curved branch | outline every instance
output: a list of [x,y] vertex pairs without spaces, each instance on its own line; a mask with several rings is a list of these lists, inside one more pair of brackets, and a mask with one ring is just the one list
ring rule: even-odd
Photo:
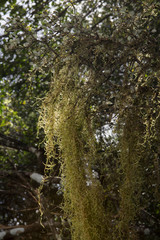
[[0,230],[3,230],[0,233],[0,239],[2,240],[6,240],[15,238],[15,237],[20,235],[23,234],[29,233],[33,231],[35,231],[33,232],[39,231],[43,229],[41,225],[39,224],[41,223],[33,223],[33,224],[25,226],[26,225],[18,226],[8,226],[0,225]]
[[19,150],[21,150],[33,153],[37,156],[37,159],[42,153],[42,149],[40,149],[40,150],[35,147],[28,145],[19,140],[13,138],[7,135],[5,135],[2,133],[0,133],[0,146],[1,146],[14,149]]

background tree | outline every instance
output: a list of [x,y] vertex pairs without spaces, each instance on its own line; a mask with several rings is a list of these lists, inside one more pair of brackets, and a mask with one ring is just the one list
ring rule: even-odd
[[[40,186],[36,181],[42,180],[42,176],[31,178],[33,172],[44,174],[44,164],[45,160],[44,149],[44,144],[41,144],[44,135],[41,131],[37,138],[38,107],[41,101],[49,87],[50,73],[36,73],[36,77],[28,81],[28,73],[33,69],[33,63],[29,57],[27,47],[21,47],[17,53],[13,48],[14,44],[7,50],[7,43],[14,40],[14,36],[13,32],[5,32],[5,28],[8,28],[9,21],[6,17],[10,17],[11,21],[13,20],[13,27],[17,17],[24,18],[28,22],[32,21],[36,25],[37,20],[30,19],[42,11],[47,6],[45,2],[39,1],[34,2],[30,5],[29,1],[16,3],[16,1],[6,1],[1,7],[2,13],[1,17],[5,19],[4,32],[1,28],[1,52],[0,93],[1,101],[0,108],[1,112],[0,117],[0,140],[1,152],[0,156],[1,172],[1,203],[0,207],[1,229],[2,233],[0,237],[6,232],[5,239],[11,238],[10,229],[20,227],[25,229],[23,238],[26,239],[30,238],[35,239],[43,239],[48,236],[39,222],[40,217],[37,188]],[[60,194],[54,199],[55,205],[53,203],[53,198],[50,198],[48,193],[49,202],[44,198],[45,204],[49,206],[51,203],[53,212],[58,215],[55,215],[57,227],[60,222],[59,219],[58,207],[57,205],[61,198]],[[56,194],[58,187],[59,179],[53,177],[50,184],[46,189],[51,188]],[[51,229],[48,234],[55,230]],[[45,224],[49,226],[46,219]],[[18,30],[15,34],[17,37]],[[3,14],[7,14],[5,18]],[[26,41],[22,39],[23,43]]]
[[[49,1],[41,4],[37,2],[30,7],[30,16],[22,7],[15,3],[12,13],[5,26],[5,33],[0,37],[5,48],[2,47],[2,63],[4,68],[13,65],[22,66],[20,78],[25,85],[29,84],[30,88],[26,90],[18,77],[15,86],[21,86],[18,90],[10,91],[17,68],[13,69],[12,75],[6,71],[8,76],[2,75],[3,83],[6,77],[8,83],[3,89],[2,115],[1,146],[15,148],[17,142],[21,149],[18,165],[25,159],[29,163],[29,156],[22,155],[22,151],[27,151],[43,156],[43,150],[37,150],[36,126],[32,124],[37,122],[38,112],[36,115],[33,106],[33,98],[45,97],[40,111],[39,126],[44,129],[45,141],[41,146],[45,148],[47,158],[44,173],[45,179],[38,192],[34,190],[34,197],[40,206],[41,222],[46,228],[46,232],[56,239],[62,228],[61,238],[73,239],[158,239],[159,233],[159,109],[159,44],[160,38],[159,5],[158,1],[113,1]],[[53,187],[52,181],[57,181],[57,173],[61,178],[61,187],[57,185],[63,192],[63,205],[59,208],[62,198]],[[8,165],[6,155],[14,156],[9,148],[2,157],[3,167]],[[65,226],[61,227],[61,216],[67,220],[66,225],[70,224],[70,234]],[[11,96],[17,96],[18,92],[17,102],[12,101]],[[43,138],[43,133],[39,132],[40,142]],[[35,171],[41,172],[35,163]],[[45,94],[48,89],[48,82],[50,82],[50,90]],[[16,133],[16,128],[20,126],[20,131]],[[7,9],[7,5],[2,5],[3,9]],[[29,74],[27,80],[24,72]],[[3,186],[5,186],[6,176],[4,178]],[[12,123],[8,128],[8,121]],[[17,9],[21,13],[17,15]],[[11,138],[11,134],[17,138]],[[59,225],[56,229],[57,220]]]

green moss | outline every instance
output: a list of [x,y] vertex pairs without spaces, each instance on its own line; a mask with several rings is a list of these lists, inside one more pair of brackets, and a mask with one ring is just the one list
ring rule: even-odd
[[79,84],[77,71],[78,65],[71,68],[69,63],[68,65],[64,67],[54,79],[53,87],[44,101],[39,122],[41,127],[43,127],[46,135],[46,150],[48,161],[46,165],[46,169],[52,168],[53,162],[51,165],[50,160],[55,157],[54,148],[55,144],[58,144],[61,150],[61,171],[64,199],[64,203],[63,208],[66,216],[71,224],[72,239],[90,240],[107,239],[107,223],[103,204],[104,200],[104,196],[103,189],[98,180],[93,177],[91,165],[94,161],[96,152],[95,149],[95,132],[92,126],[92,120],[89,111],[88,111],[86,90],[79,88]]
[[141,165],[141,161],[144,157],[143,134],[142,129],[143,131],[143,124],[141,123],[140,116],[139,112],[137,108],[133,108],[127,112],[125,118],[125,122],[122,128],[123,132],[120,142],[120,169],[122,176],[121,180],[120,195],[120,200],[119,221],[117,226],[119,233],[120,239],[136,239],[135,234],[133,228],[131,230],[131,222],[134,226],[134,221],[138,211],[139,211],[140,205],[141,189],[143,178],[143,173]]
[[[96,141],[95,137],[97,126],[103,126],[97,122],[101,120],[101,105],[96,105],[93,97],[97,94],[104,98],[104,88],[100,87],[104,80],[100,70],[87,67],[84,72],[79,61],[80,52],[76,55],[67,55],[67,51],[62,51],[62,54],[57,61],[57,68],[55,71],[50,90],[43,102],[40,114],[39,123],[39,127],[43,128],[46,136],[45,143],[47,157],[46,170],[46,177],[51,174],[54,166],[54,158],[56,157],[55,146],[58,145],[60,149],[59,154],[59,159],[61,166],[61,174],[63,190],[64,202],[62,207],[64,211],[64,218],[67,218],[70,224],[72,240],[99,240],[138,239],[136,232],[136,219],[144,202],[141,194],[142,188],[148,181],[145,177],[143,164],[145,166],[149,163],[157,168],[158,164],[154,157],[153,163],[150,163],[148,159],[152,152],[155,156],[156,151],[152,151],[153,145],[157,146],[159,139],[159,134],[156,132],[159,127],[159,110],[159,99],[153,88],[145,88],[145,92],[142,91],[147,81],[141,73],[137,79],[139,82],[135,83],[135,90],[134,94],[127,88],[118,90],[115,108],[115,112],[117,115],[117,127],[115,130],[118,137],[118,150],[119,156],[114,171],[117,176],[113,178],[119,187],[116,201],[117,207],[112,211],[113,204],[109,200],[105,206],[106,197],[109,199],[113,185],[111,180],[105,190],[99,180],[93,177],[91,166],[98,160]],[[85,55],[85,49],[82,44],[81,52]],[[124,80],[127,87],[128,74]],[[159,174],[157,169],[157,181],[159,181]],[[96,61],[98,54],[103,54],[98,52],[94,60]],[[110,116],[112,119],[112,111],[110,111]]]

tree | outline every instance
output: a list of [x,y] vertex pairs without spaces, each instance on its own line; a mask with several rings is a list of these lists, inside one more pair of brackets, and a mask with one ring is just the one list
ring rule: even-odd
[[[62,228],[61,238],[72,239],[84,239],[88,240],[101,239],[156,239],[159,234],[159,175],[159,66],[160,59],[159,54],[160,29],[159,14],[159,1],[100,1],[70,1],[48,2],[41,12],[28,19],[17,17],[14,21],[10,19],[5,29],[10,37],[6,40],[6,35],[2,36],[2,41],[5,41],[5,51],[16,51],[17,56],[27,48],[27,59],[33,60],[29,75],[31,86],[36,85],[39,79],[48,79],[51,86],[42,103],[39,118],[39,129],[43,128],[45,136],[46,163],[44,173],[44,180],[38,192],[42,226],[48,224],[55,240],[57,234],[55,224],[58,214],[51,213],[54,209],[51,202],[59,194],[53,191],[50,184],[57,174],[61,176],[61,184],[60,188],[63,193],[58,199],[54,207],[58,205],[59,223],[62,216],[70,227],[70,234],[67,227],[59,227],[58,231]],[[32,91],[39,97],[42,93],[36,90]],[[14,142],[7,136],[12,143],[10,147],[14,146]],[[63,201],[63,205],[59,209],[59,204]],[[106,128],[110,128],[111,136]],[[29,118],[25,122],[30,123]],[[49,191],[46,189],[49,184]]]
[[[1,177],[1,198],[0,213],[1,225],[0,227],[2,232],[0,238],[4,235],[5,240],[11,238],[10,230],[19,229],[13,233],[20,235],[19,228],[25,229],[21,233],[25,239],[31,238],[36,239],[45,239],[46,232],[40,224],[40,216],[37,190],[40,184],[30,177],[35,173],[44,174],[44,164],[45,160],[44,149],[44,145],[39,143],[43,140],[43,134],[41,131],[37,139],[37,129],[38,113],[37,109],[41,102],[40,98],[44,97],[45,93],[48,89],[48,85],[50,77],[48,72],[47,74],[37,73],[36,78],[29,82],[27,74],[32,68],[32,64],[26,48],[21,48],[18,54],[11,48],[6,51],[7,43],[11,38],[13,41],[13,36],[8,32],[7,34],[4,29],[4,34],[1,30],[1,60],[0,83],[0,94],[1,98],[0,109],[0,159],[1,169],[0,173]],[[46,3],[36,1],[34,6],[30,7],[30,11],[26,11],[20,3],[15,4],[15,6],[10,6],[11,2],[6,1],[6,4],[2,10],[6,14],[11,8],[10,17],[12,19],[16,19],[16,16],[26,17],[29,12],[33,15],[39,12],[45,7]],[[56,219],[55,222],[56,227],[60,226],[59,215],[58,202],[61,197],[60,193],[55,199],[56,209],[52,198],[48,195],[48,201],[43,198],[43,204],[50,205]],[[59,179],[52,177],[45,188],[46,194],[47,195],[48,188],[52,188],[57,196],[57,184],[59,184]],[[46,216],[44,225],[47,226],[53,230],[54,226],[49,226],[47,223]],[[30,4],[27,0],[25,4]],[[42,7],[37,8],[37,4]],[[49,200],[53,204],[48,203]],[[35,7],[36,12],[33,11]],[[7,22],[5,26],[7,28]]]

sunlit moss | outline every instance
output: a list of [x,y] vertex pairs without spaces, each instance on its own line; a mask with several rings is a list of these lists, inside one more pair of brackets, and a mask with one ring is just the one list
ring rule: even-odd
[[[104,197],[103,189],[98,179],[95,179],[92,174],[91,165],[94,161],[96,153],[95,148],[95,132],[92,126],[92,121],[87,104],[87,97],[86,90],[79,87],[78,67],[76,64],[70,69],[70,62],[65,66],[64,66],[54,78],[53,86],[47,96],[43,103],[40,119],[40,126],[43,127],[46,135],[46,151],[49,163],[54,156],[55,144],[58,144],[61,152],[61,171],[64,199],[64,203],[63,207],[65,215],[71,224],[72,239],[90,240],[107,239],[107,223],[104,206],[103,207]],[[51,163],[45,166],[50,169],[53,167]]]
[[[85,71],[80,73],[81,65],[79,61],[81,55],[78,52],[74,55],[67,54],[67,50],[63,52],[59,59],[55,71],[50,90],[43,102],[40,114],[39,123],[39,127],[43,128],[46,136],[45,143],[47,158],[46,169],[45,167],[46,177],[53,170],[56,154],[55,150],[57,145],[59,146],[59,158],[64,200],[63,208],[64,212],[64,218],[67,218],[70,224],[72,240],[110,240],[137,239],[136,226],[136,219],[139,214],[144,202],[142,195],[142,189],[147,180],[144,173],[144,167],[148,163],[155,166],[157,173],[157,183],[159,179],[158,163],[154,157],[153,164],[148,158],[152,155],[156,156],[157,150],[152,150],[153,146],[157,146],[159,139],[159,134],[156,133],[159,126],[159,93],[153,88],[148,87],[148,78],[145,77],[145,73],[135,66],[134,73],[138,76],[133,88],[129,88],[128,80],[133,71],[129,71],[129,67],[125,68],[124,81],[125,88],[112,88],[116,97],[114,108],[117,119],[116,129],[118,154],[117,161],[114,171],[117,175],[115,180],[119,188],[116,197],[117,209],[112,211],[113,204],[105,204],[106,196],[109,196],[111,187],[108,185],[106,190],[97,178],[93,177],[91,166],[98,160],[96,145],[96,127],[101,119],[100,112],[101,105],[95,104],[93,96],[99,94],[103,98],[101,86],[106,79],[101,74],[101,68],[91,68],[86,66]],[[96,66],[99,54],[103,58],[103,54],[104,48],[98,50],[93,58]],[[82,45],[82,52],[85,57],[84,49]],[[110,115],[112,118],[112,110]]]

